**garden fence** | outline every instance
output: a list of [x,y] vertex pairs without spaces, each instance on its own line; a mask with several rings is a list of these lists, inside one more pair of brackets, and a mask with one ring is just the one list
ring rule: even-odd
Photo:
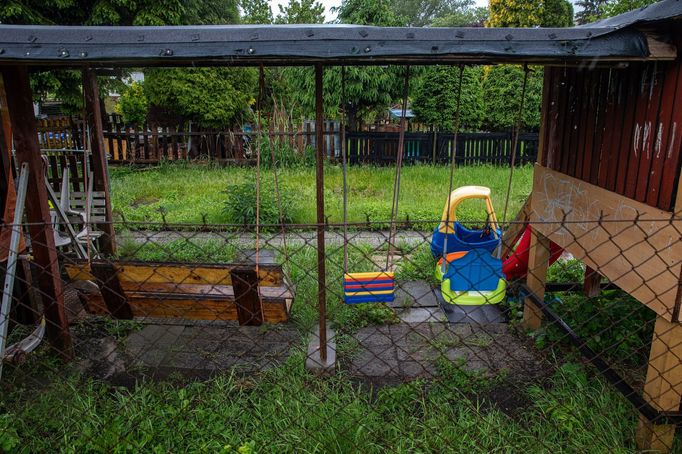
[[[84,246],[92,258],[78,258],[72,247],[60,247],[56,263],[41,266],[24,251],[19,260],[10,315],[9,345],[21,341],[37,327],[46,308],[46,337],[31,354],[16,346],[5,355],[2,440],[16,441],[26,451],[82,450],[89,451],[139,450],[252,452],[488,452],[496,450],[523,452],[598,452],[633,450],[636,425],[649,428],[654,420],[662,443],[672,442],[665,431],[681,421],[677,407],[669,405],[682,381],[678,317],[679,242],[681,219],[608,218],[565,213],[562,221],[532,222],[538,235],[530,247],[522,238],[516,252],[518,267],[528,263],[528,272],[493,270],[504,297],[502,303],[455,307],[445,301],[430,246],[431,232],[438,223],[400,223],[392,240],[386,223],[348,225],[348,269],[353,272],[385,270],[390,249],[395,254],[395,300],[388,303],[344,305],[344,229],[342,225],[205,225],[115,222],[117,255],[96,254],[96,243]],[[480,289],[476,274],[460,270],[451,275],[451,285],[483,304],[499,290]],[[320,358],[319,317],[326,321],[329,369]],[[55,301],[44,290],[54,269],[60,270]],[[505,224],[505,231],[530,234],[524,221]],[[18,226],[36,236],[45,225]],[[503,241],[503,258],[517,237]],[[320,245],[325,274],[318,275]],[[551,244],[543,235],[561,239],[561,244]],[[325,240],[319,244],[316,229],[324,232]],[[491,262],[484,261],[479,276]],[[62,316],[68,323],[55,325]]]
[[[225,164],[255,164],[255,146],[258,134],[252,130],[233,129],[225,130],[193,130],[189,127],[150,127],[134,128],[121,122],[119,117],[111,116],[103,134],[105,148],[111,164],[156,164],[162,161],[191,160],[205,160]],[[455,162],[461,165],[480,164],[507,165],[511,163],[512,133],[458,133]],[[359,131],[345,133],[349,163],[358,164],[390,165],[396,162],[399,138],[399,132],[375,131]],[[417,163],[448,164],[452,158],[454,134],[450,132],[407,132],[405,136],[404,163]],[[83,136],[81,124],[69,118],[58,118],[51,120],[42,120],[40,130],[40,144],[44,150],[80,150]],[[303,157],[307,148],[315,148],[315,122],[306,121],[299,128],[289,124],[283,129],[270,128],[262,132],[263,136],[278,149],[285,147]],[[341,134],[338,122],[326,121],[324,133],[324,152],[330,161],[341,162]],[[538,133],[524,133],[519,136],[516,163],[523,164],[535,162],[538,144]]]

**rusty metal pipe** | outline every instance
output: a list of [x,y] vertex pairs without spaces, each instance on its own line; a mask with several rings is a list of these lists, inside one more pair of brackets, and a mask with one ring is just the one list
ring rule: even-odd
[[323,75],[324,69],[323,65],[318,63],[315,67],[316,122],[315,126],[316,142],[316,194],[317,216],[317,248],[318,270],[318,296],[320,359],[324,364],[327,360],[326,309],[326,286],[325,255],[325,222],[324,199],[324,123],[323,100]]

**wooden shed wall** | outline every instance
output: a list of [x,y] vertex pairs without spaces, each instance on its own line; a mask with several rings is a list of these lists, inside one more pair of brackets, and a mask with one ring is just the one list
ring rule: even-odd
[[677,61],[632,63],[625,69],[605,68],[546,68],[545,81],[546,124],[544,128],[542,165],[552,169],[666,211],[672,211],[680,172],[682,141],[682,63],[679,57]]

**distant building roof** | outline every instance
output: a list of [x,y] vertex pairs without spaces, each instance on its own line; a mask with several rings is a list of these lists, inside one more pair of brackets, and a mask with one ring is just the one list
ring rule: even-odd
[[[391,118],[397,119],[401,118],[402,114],[402,108],[393,108],[389,109],[389,114]],[[405,113],[405,118],[412,118],[415,116],[412,110],[411,109],[407,109]]]

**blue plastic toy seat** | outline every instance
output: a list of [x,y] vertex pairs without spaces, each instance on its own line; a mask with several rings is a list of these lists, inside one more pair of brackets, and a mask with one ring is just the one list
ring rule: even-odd
[[[434,230],[431,243],[431,250],[434,257],[439,257],[452,252],[467,251],[475,249],[483,249],[491,253],[498,247],[501,235],[501,230],[497,228],[497,238],[492,227],[487,232],[482,229],[468,229],[458,222],[454,222],[454,227],[455,233],[442,233],[438,227]],[[447,251],[443,251],[445,239],[447,235]]]
[[450,289],[455,292],[484,291],[493,291],[497,289],[500,281],[503,277],[501,260],[492,256],[490,252],[485,249],[477,248],[469,251],[462,257],[447,264],[447,269],[443,279],[450,279]]

